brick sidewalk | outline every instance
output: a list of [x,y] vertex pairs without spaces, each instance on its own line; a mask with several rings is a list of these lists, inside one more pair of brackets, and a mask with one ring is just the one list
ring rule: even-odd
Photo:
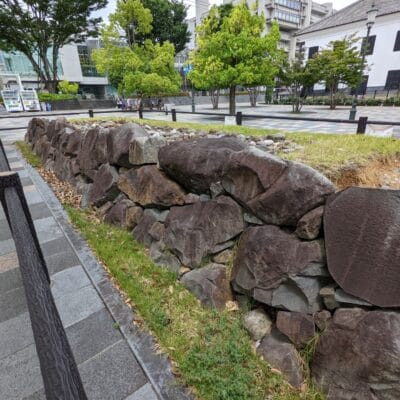
[[[7,155],[12,169],[19,173],[41,246],[51,275],[53,295],[72,348],[89,400],[118,400],[178,400],[191,398],[175,381],[167,359],[154,353],[154,340],[145,332],[141,331],[132,323],[134,316],[131,310],[126,306],[85,243],[69,224],[66,214],[52,192],[37,173],[22,160],[18,152],[12,146],[6,146]],[[38,400],[45,399],[42,379],[13,240],[3,210],[0,208],[0,399],[14,400]]]

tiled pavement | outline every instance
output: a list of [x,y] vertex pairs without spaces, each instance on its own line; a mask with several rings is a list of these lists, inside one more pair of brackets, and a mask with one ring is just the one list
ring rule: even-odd
[[[76,360],[89,400],[178,400],[191,398],[175,381],[167,359],[155,353],[153,339],[146,333],[140,330],[132,323],[134,316],[114,288],[84,242],[69,224],[66,215],[58,201],[39,175],[23,161],[15,149],[7,144],[6,150],[12,169],[19,172],[38,236],[51,276],[52,292]],[[3,211],[0,208],[0,400],[40,400],[45,399],[41,374],[14,245]]]

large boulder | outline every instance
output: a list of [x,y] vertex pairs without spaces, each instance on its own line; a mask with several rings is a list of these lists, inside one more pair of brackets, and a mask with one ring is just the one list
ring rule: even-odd
[[223,137],[219,138],[205,138],[174,142],[162,148],[158,154],[160,166],[165,172],[189,191],[200,194],[209,192],[211,184],[220,181],[223,175],[223,172],[229,157],[231,153],[243,150],[247,146],[244,142],[235,137]]
[[229,197],[221,196],[214,200],[203,202],[198,202],[194,204],[181,207],[173,207],[167,217],[166,222],[165,245],[177,255],[182,263],[187,266],[193,268],[198,267],[204,257],[220,252],[226,248],[226,243],[233,244],[230,241],[242,232],[244,228],[244,223],[242,211],[239,205]]
[[296,226],[300,218],[313,209],[325,203],[327,197],[336,191],[333,184],[326,178],[322,175],[308,166],[301,164],[292,162],[288,162],[288,168],[277,181],[273,184],[271,188],[247,203],[248,208],[257,216],[265,222],[276,225],[292,226]]
[[140,126],[136,124],[132,123],[127,123],[129,124],[124,124],[116,128],[112,129],[107,137],[107,143],[108,155],[110,164],[128,168],[132,166],[129,160],[129,150],[131,142],[136,139],[143,137],[147,137],[148,133]]
[[400,307],[400,264],[399,259],[400,237],[400,191],[374,189],[350,188],[332,197],[326,207],[324,218],[324,227],[329,271],[335,280],[345,292],[380,307]]
[[250,148],[245,150],[231,154],[225,167],[225,173],[222,182],[223,188],[239,202],[245,205],[270,188],[275,183],[288,167],[286,162],[278,157],[271,154],[255,148]]
[[400,342],[398,338],[400,330],[400,314],[396,312],[382,311],[366,311],[359,309],[339,309],[318,341],[312,365],[312,374],[317,383],[328,395],[328,399],[335,400],[396,400],[400,398]]
[[58,148],[63,155],[70,157],[75,157],[79,154],[81,149],[82,135],[81,131],[71,128],[67,128],[61,133]]
[[166,139],[159,135],[151,135],[143,136],[137,137],[135,136],[134,140],[130,143],[129,150],[129,162],[134,165],[157,164],[158,160],[158,153],[161,148],[167,144]]
[[107,163],[108,159],[107,137],[110,131],[106,128],[94,127],[87,131],[82,140],[81,149],[80,153],[78,157],[81,170],[86,176],[91,176],[91,171],[97,169],[101,165]]
[[118,173],[115,168],[107,164],[103,164],[99,169],[95,177],[93,184],[90,189],[89,196],[89,203],[97,207],[102,205],[109,201],[112,201],[118,196],[119,192],[117,185],[118,179]]
[[229,279],[227,275],[227,270],[226,266],[218,264],[210,264],[205,267],[188,272],[181,278],[181,283],[200,300],[202,304],[212,308],[223,310],[227,302],[233,299],[229,283]]
[[301,387],[305,379],[303,368],[303,362],[299,354],[293,344],[282,334],[277,329],[273,329],[271,333],[263,338],[256,352],[263,357],[272,367],[280,371],[291,385],[297,388]]
[[168,178],[154,165],[149,165],[136,169],[132,169],[119,177],[118,184],[119,189],[123,192],[133,201],[143,206],[167,208],[176,205],[183,205],[185,202],[185,194],[178,184]]

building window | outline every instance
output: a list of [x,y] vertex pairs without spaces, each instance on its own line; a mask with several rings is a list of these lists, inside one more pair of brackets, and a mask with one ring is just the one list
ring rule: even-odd
[[369,36],[367,42],[367,37],[364,37],[362,41],[362,46],[361,50],[362,54],[368,55],[372,55],[374,51],[374,48],[376,39],[376,35],[372,36]]
[[319,46],[312,46],[314,47],[310,47],[309,50],[308,55],[308,59],[311,59],[314,55],[318,53],[319,49]]
[[296,0],[276,0],[276,3],[285,7],[295,10],[301,10],[301,5],[300,1]]
[[81,66],[82,74],[85,77],[97,77],[101,76],[98,72],[93,62],[92,61],[89,48],[85,45],[79,45],[77,46],[78,50],[78,53]]
[[386,90],[395,89],[399,89],[400,87],[400,70],[393,70],[388,72],[385,88]]
[[276,18],[280,20],[290,22],[296,24],[300,24],[300,16],[296,14],[284,11],[278,10],[277,10],[275,16],[276,14]]
[[397,33],[394,49],[394,51],[400,51],[400,31],[397,32]]

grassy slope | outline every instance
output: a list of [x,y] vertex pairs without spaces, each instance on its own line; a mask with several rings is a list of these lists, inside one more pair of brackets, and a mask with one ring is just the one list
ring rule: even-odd
[[[242,313],[238,311],[230,311],[218,312],[202,307],[197,299],[180,284],[175,274],[154,265],[145,248],[133,240],[131,234],[125,230],[102,223],[90,212],[83,211],[64,204],[72,223],[82,234],[100,261],[106,265],[120,287],[128,296],[143,320],[144,325],[153,332],[158,339],[161,348],[172,358],[176,371],[182,382],[191,387],[193,391],[200,400],[322,400],[323,396],[312,387],[306,388],[301,392],[290,388],[283,380],[281,375],[267,366],[255,353],[250,339],[242,324]],[[32,153],[26,143],[20,142],[16,144],[27,160],[37,167],[40,167],[40,159]]]
[[[291,153],[286,153],[278,154],[283,158],[302,162],[328,175],[329,177],[334,178],[345,168],[352,166],[361,166],[366,164],[370,160],[394,156],[400,154],[400,141],[395,139],[387,138],[378,138],[369,136],[361,135],[318,134],[301,132],[297,133],[288,132],[284,132],[288,138],[304,148]],[[210,132],[222,132],[255,136],[262,136],[282,132],[276,129],[260,129],[242,126],[206,125],[194,123],[179,123],[151,120],[140,120],[136,118],[113,118],[101,117],[103,118],[91,119],[70,120],[78,123],[87,122],[112,120],[119,121],[133,121],[142,124],[147,124],[156,127],[186,128]]]

